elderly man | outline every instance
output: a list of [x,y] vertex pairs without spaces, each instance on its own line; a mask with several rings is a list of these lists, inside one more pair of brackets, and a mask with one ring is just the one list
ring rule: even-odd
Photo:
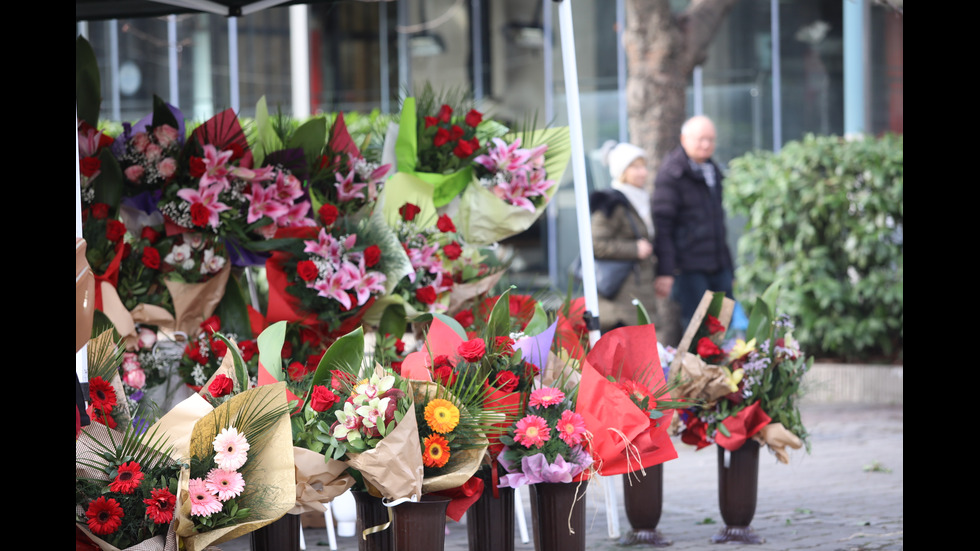
[[724,208],[722,204],[722,188],[723,174],[719,166],[711,158],[714,152],[716,136],[715,125],[706,116],[696,116],[683,123],[680,139],[680,145],[667,154],[658,170],[652,202],[655,237],[654,250],[658,260],[655,284],[657,295],[662,298],[670,296],[679,304],[682,328],[688,325],[705,290],[725,292],[731,298],[733,282],[733,261],[727,244]]

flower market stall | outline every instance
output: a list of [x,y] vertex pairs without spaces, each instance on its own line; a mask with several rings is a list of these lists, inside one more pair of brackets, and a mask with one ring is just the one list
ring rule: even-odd
[[[203,548],[245,534],[262,534],[305,511],[321,511],[348,488],[365,507],[379,505],[385,513],[361,528],[362,542],[391,537],[400,550],[431,544],[441,527],[419,531],[423,505],[433,505],[440,520],[503,505],[500,495],[529,484],[535,498],[535,539],[542,548],[581,548],[585,529],[579,505],[590,477],[635,473],[677,457],[667,436],[673,406],[659,356],[638,348],[656,338],[649,323],[641,333],[599,333],[572,32],[562,34],[569,108],[568,128],[507,128],[465,97],[451,97],[427,88],[403,100],[400,111],[387,122],[381,148],[372,148],[347,124],[357,113],[340,113],[297,121],[270,115],[263,99],[247,129],[232,109],[195,122],[158,97],[150,114],[113,135],[99,128],[98,70],[83,38],[76,43],[76,203],[77,287],[81,288],[76,326],[80,401],[88,407],[76,426],[76,477],[86,483],[76,494],[77,538],[108,549],[158,539],[161,547]],[[507,266],[494,244],[527,229],[546,209],[571,163],[577,200],[585,296],[552,313],[503,285]],[[269,290],[265,308],[245,298],[239,279],[248,268],[265,270]],[[236,14],[282,2],[223,2]],[[481,541],[496,528],[473,520],[471,542]],[[611,533],[618,532],[617,505],[606,490]],[[572,29],[570,5],[563,1],[561,25]],[[215,4],[186,2],[179,9],[214,9]],[[645,359],[624,371],[621,356]],[[552,485],[571,500],[544,493]],[[152,520],[152,531],[138,528],[144,518]],[[610,399],[618,408],[594,408]]]

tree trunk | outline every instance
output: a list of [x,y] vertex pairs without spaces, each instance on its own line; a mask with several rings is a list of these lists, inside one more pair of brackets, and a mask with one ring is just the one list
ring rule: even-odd
[[737,0],[692,0],[683,12],[671,13],[670,0],[626,0],[626,26],[623,37],[628,69],[626,90],[630,137],[631,142],[647,151],[650,178],[647,189],[652,190],[653,180],[664,155],[679,143],[680,129],[686,117],[686,89],[694,69],[706,59],[708,46],[716,31]]

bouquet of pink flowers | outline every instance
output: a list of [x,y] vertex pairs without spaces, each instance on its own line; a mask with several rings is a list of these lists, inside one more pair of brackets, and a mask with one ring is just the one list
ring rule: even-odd
[[135,124],[124,123],[122,132],[113,145],[113,152],[117,159],[123,174],[123,188],[127,196],[132,196],[161,189],[169,183],[177,176],[179,159],[185,139],[183,117],[179,110],[166,104],[158,97],[154,97],[154,112]]

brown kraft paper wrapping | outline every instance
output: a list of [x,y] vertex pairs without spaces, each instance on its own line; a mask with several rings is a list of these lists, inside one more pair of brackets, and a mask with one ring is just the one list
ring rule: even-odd
[[327,504],[353,486],[355,482],[352,476],[346,473],[347,466],[344,462],[331,459],[327,460],[324,455],[305,448],[294,447],[296,501],[294,507],[290,509],[289,514],[301,514],[307,512],[325,512]]
[[165,281],[166,286],[171,295],[173,301],[175,314],[175,329],[189,336],[197,335],[200,330],[200,324],[212,315],[223,297],[230,273],[231,267],[230,263],[226,263],[223,269],[206,282],[192,284],[169,280]]
[[360,453],[348,453],[347,465],[361,473],[367,483],[377,489],[381,496],[390,501],[405,499],[415,501],[421,499],[424,468],[422,461],[421,447],[414,404],[408,408],[402,421],[371,450]]

